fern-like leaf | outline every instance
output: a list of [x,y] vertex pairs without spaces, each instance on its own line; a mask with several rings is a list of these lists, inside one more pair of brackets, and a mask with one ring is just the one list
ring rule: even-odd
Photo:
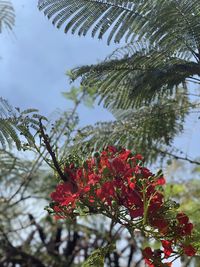
[[37,132],[39,128],[39,121],[38,119],[34,119],[34,117],[39,117],[45,119],[47,118],[43,117],[36,113],[34,113],[38,111],[35,109],[30,109],[20,112],[20,109],[16,108],[15,110],[11,107],[5,99],[1,98],[0,99],[0,142],[3,148],[6,148],[6,145],[12,146],[11,145],[13,141],[18,149],[21,149],[22,144],[21,140],[19,136],[21,135],[30,143],[28,144],[33,144],[34,142],[34,138],[33,134],[29,128],[34,128]]
[[136,39],[146,38],[152,43],[156,42],[158,45],[172,46],[180,49],[184,51],[189,50],[194,53],[199,50],[200,38],[200,4],[199,0],[146,0],[148,1],[135,0],[131,1],[119,0],[39,0],[39,7],[59,29],[65,23],[65,32],[71,31],[80,35],[86,35],[90,30],[92,37],[97,36],[101,39],[106,33],[108,45],[113,40],[119,43],[124,37],[127,42],[131,42]]
[[[131,26],[136,19],[140,18],[141,21],[145,22],[146,18],[137,12],[137,8],[141,5],[140,1],[129,2],[121,0],[80,0],[76,1],[72,0],[40,0],[38,5],[40,10],[44,10],[45,16],[46,14],[50,20],[51,18],[53,23],[59,28],[64,24],[66,24],[65,29],[66,34],[70,29],[72,33],[78,32],[78,35],[85,35],[91,30],[92,37],[97,35],[100,40],[103,36],[108,30],[112,29],[109,34],[108,44],[113,38],[115,42],[119,42],[127,32],[128,34],[131,29],[130,25]],[[132,30],[131,37],[134,33]]]
[[152,46],[143,42],[138,42],[117,50],[103,62],[96,65],[86,66],[80,67],[72,70],[70,78],[74,80],[81,77],[81,85],[86,88],[86,92],[91,88],[96,88],[96,98],[100,99],[99,102],[103,101],[105,107],[110,109],[117,108],[125,109],[139,107],[144,105],[148,105],[153,102],[158,101],[162,97],[170,97],[179,87],[182,83],[182,87],[186,85],[186,78],[196,75],[200,75],[200,69],[199,64],[188,60],[188,57],[192,58],[192,54],[171,51],[162,49],[160,47]]
[[12,30],[15,23],[15,14],[13,6],[11,2],[9,1],[0,0],[0,31],[1,33],[3,28],[8,28],[6,29]]
[[82,267],[94,267],[98,266],[99,267],[103,267],[104,265],[104,261],[106,254],[110,253],[115,249],[115,245],[113,244],[111,244],[104,247],[100,248],[99,248],[93,251],[86,261],[82,264]]
[[185,118],[189,111],[190,104],[186,96],[179,94],[170,99],[163,100],[160,104],[154,104],[148,107],[144,107],[137,110],[130,109],[125,111],[121,110],[115,110],[114,114],[117,120],[108,122],[102,122],[98,123],[94,126],[88,126],[80,130],[75,139],[75,144],[72,149],[76,149],[80,152],[80,147],[84,153],[88,153],[88,150],[93,149],[101,149],[108,145],[121,145],[144,155],[149,162],[155,161],[159,155],[158,150],[162,147],[169,148],[172,143],[175,136],[183,131],[183,125]]

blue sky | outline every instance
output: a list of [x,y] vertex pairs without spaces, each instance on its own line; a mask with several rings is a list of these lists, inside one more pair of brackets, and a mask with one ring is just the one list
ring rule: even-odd
[[[42,12],[39,12],[36,0],[12,0],[16,11],[16,25],[14,29],[14,33],[4,32],[0,37],[0,96],[9,100],[12,105],[24,109],[32,107],[39,109],[40,113],[47,116],[58,108],[65,110],[71,107],[71,103],[62,97],[61,92],[69,90],[70,85],[65,74],[67,70],[85,64],[93,64],[103,59],[117,47],[114,43],[108,47],[105,40],[92,39],[89,35],[86,37],[79,37],[69,34],[65,36],[63,29],[59,30],[55,28]],[[194,153],[197,157],[199,154],[199,145],[200,143],[198,135],[200,129],[198,121],[194,122],[191,118],[187,121],[185,134],[175,140],[178,147],[186,150],[188,154]],[[93,110],[80,106],[79,111],[81,125],[90,124],[100,120],[102,121],[112,119],[112,115],[102,108],[97,106]]]
[[[11,104],[25,109],[31,107],[38,108],[42,114],[48,115],[57,108],[66,109],[72,105],[62,97],[61,92],[70,89],[70,85],[65,74],[67,70],[80,65],[94,63],[99,61],[109,54],[116,46],[107,46],[105,41],[89,38],[91,37],[81,38],[70,34],[65,35],[62,29],[58,30],[47,19],[42,12],[37,9],[37,1],[33,0],[12,0],[16,11],[16,25],[14,29],[14,34],[6,32],[0,36],[0,54],[1,58],[0,63],[0,85],[1,83],[0,95],[8,100]],[[113,117],[106,111],[99,107],[92,110],[81,107],[80,112],[81,120],[81,124],[94,123],[97,119],[105,120]]]

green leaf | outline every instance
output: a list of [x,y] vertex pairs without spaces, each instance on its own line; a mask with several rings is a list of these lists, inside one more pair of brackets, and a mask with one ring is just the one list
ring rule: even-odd
[[65,98],[74,101],[72,102],[76,102],[78,98],[79,92],[80,94],[80,89],[76,87],[72,87],[70,91],[68,92],[62,92],[62,94]]
[[34,137],[32,133],[29,128],[36,129],[34,130],[38,131],[38,125],[39,123],[38,118],[41,118],[47,120],[46,118],[34,112],[38,112],[37,111],[36,109],[29,109],[22,111],[21,112],[19,108],[12,108],[6,100],[2,98],[0,98],[0,145],[5,148],[7,144],[10,148],[11,145],[13,141],[19,151],[22,147],[22,142],[20,136],[21,134],[28,142],[31,146],[34,142]]
[[[71,0],[66,1],[54,0],[39,0],[38,6],[40,10],[43,10],[45,15],[47,15],[49,19],[52,19],[52,23],[59,28],[65,24],[65,34],[71,30],[72,33],[78,33],[79,36],[85,36],[89,31],[93,37],[97,35],[100,40],[107,32],[111,31],[110,32],[108,40],[108,45],[112,38],[115,42],[119,42],[126,33],[130,32],[130,23],[134,23],[136,18],[140,17],[141,25],[144,21],[136,9],[138,5],[135,3],[125,1],[117,0],[113,1],[93,0],[81,0],[77,1]],[[131,34],[129,34],[130,38],[135,33],[131,29]],[[126,19],[130,22],[128,23],[124,23]],[[120,23],[117,23],[119,19]]]
[[[93,99],[98,99],[99,103],[104,103],[104,107],[111,110],[118,109],[138,108],[144,105],[148,105],[152,103],[159,102],[161,98],[171,98],[173,94],[182,89],[187,92],[187,87],[183,88],[187,77],[196,74],[199,68],[197,63],[187,61],[184,57],[180,58],[178,51],[170,51],[155,45],[151,45],[147,42],[135,42],[119,49],[118,49],[104,61],[95,65],[79,67],[72,70],[74,80],[81,79],[81,83],[88,95],[91,87],[93,91]],[[176,75],[171,74],[176,73]]]
[[83,216],[88,215],[89,211],[89,208],[82,203],[80,202],[79,201],[76,205],[75,213],[77,213],[81,216]]
[[104,267],[104,261],[106,254],[110,253],[116,248],[115,245],[116,244],[111,243],[105,247],[96,249],[96,250],[92,252],[88,259],[83,263],[82,267]]
[[15,13],[14,8],[11,2],[9,1],[0,0],[0,33],[2,32],[2,28],[6,28],[10,30],[12,30],[14,26],[15,22]]

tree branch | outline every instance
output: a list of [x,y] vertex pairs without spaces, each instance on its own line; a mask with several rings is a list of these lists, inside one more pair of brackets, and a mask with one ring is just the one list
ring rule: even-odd
[[174,158],[175,159],[183,160],[188,162],[192,164],[200,165],[200,162],[192,159],[186,156],[185,157],[177,155],[171,152],[165,151],[158,149],[154,149],[157,151],[161,153],[162,154],[168,155]]
[[54,153],[49,140],[48,135],[45,134],[43,125],[42,124],[41,118],[40,117],[39,122],[40,133],[43,139],[45,146],[51,157],[55,168],[59,175],[62,180],[66,182],[67,180],[68,182],[68,177],[65,175],[64,174],[61,169],[55,155],[55,153]]

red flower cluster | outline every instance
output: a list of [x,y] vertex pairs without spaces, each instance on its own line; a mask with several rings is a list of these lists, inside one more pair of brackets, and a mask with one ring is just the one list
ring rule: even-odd
[[172,218],[167,216],[170,208],[165,202],[162,186],[165,184],[165,180],[161,172],[156,175],[152,174],[149,169],[143,166],[144,161],[141,154],[133,155],[130,150],[122,149],[118,149],[110,145],[100,153],[95,152],[94,156],[88,159],[83,164],[77,164],[70,162],[64,168],[64,172],[69,182],[62,183],[57,186],[56,191],[50,195],[54,202],[53,207],[56,214],[62,217],[79,215],[79,207],[87,207],[89,213],[101,212],[103,214],[115,218],[118,223],[129,224],[132,222],[132,228],[137,221],[137,227],[145,232],[147,226],[152,229],[151,233],[160,237],[164,251],[154,252],[149,248],[143,249],[143,255],[145,259],[146,263],[149,267],[158,266],[171,266],[169,262],[162,265],[161,260],[162,252],[167,259],[174,252],[174,248],[178,245],[184,253],[190,256],[195,255],[195,250],[192,245],[185,242],[184,237],[191,235],[193,225],[189,222],[189,218],[183,213],[179,213]]
[[162,252],[161,250],[157,250],[153,251],[152,250],[150,247],[146,247],[143,251],[143,256],[145,260],[145,263],[150,267],[169,267],[173,265],[171,264],[173,263],[169,262],[162,263]]
[[[67,214],[73,213],[74,205],[79,201],[100,204],[107,205],[107,209],[112,209],[112,201],[119,206],[124,206],[127,210],[132,218],[144,217],[144,211],[152,216],[154,212],[162,206],[163,202],[163,194],[156,189],[157,186],[163,185],[166,182],[162,176],[158,177],[154,175],[146,168],[142,166],[143,158],[141,155],[132,155],[131,151],[123,149],[119,151],[114,147],[110,146],[100,154],[96,153],[96,155],[84,162],[83,166],[75,166],[73,163],[65,166],[64,171],[65,175],[69,178],[69,182],[63,183],[58,185],[55,192],[51,193],[51,198],[59,205],[54,207],[58,211],[58,207]],[[73,190],[74,184],[76,184],[77,190]]]
[[[175,252],[175,248],[179,248],[179,252],[180,254],[184,253],[188,256],[193,256],[196,254],[196,250],[192,245],[188,243],[189,241],[188,237],[190,237],[192,233],[193,225],[193,224],[189,222],[189,219],[187,215],[181,212],[176,215],[176,219],[170,226],[169,222],[165,221],[165,225],[166,225],[165,229],[166,229],[164,234],[162,230],[160,233],[165,235],[163,237],[168,235],[168,231],[171,235],[171,238],[168,240],[162,239],[161,242],[162,246],[164,249],[162,252],[161,250],[154,252],[149,247],[144,249],[143,251],[143,255],[146,263],[149,267],[166,266],[171,266],[171,262],[167,262],[163,264],[162,261],[161,253],[163,252],[164,254],[164,258],[166,259],[170,257],[171,255],[175,256],[177,253]],[[160,230],[159,227],[157,228]]]

